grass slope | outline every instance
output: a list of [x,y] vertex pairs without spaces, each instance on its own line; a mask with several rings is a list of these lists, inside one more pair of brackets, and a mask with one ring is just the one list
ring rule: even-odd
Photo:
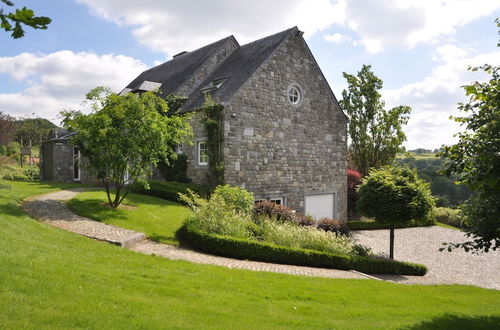
[[102,222],[145,233],[149,238],[163,243],[172,244],[178,244],[175,232],[179,229],[190,212],[188,208],[177,203],[150,196],[130,193],[123,203],[127,206],[132,206],[132,209],[123,209],[125,208],[112,209],[106,205],[107,201],[106,193],[101,191],[81,193],[67,203],[68,207],[77,214]]
[[27,196],[57,189],[57,186],[15,183],[11,190],[0,189],[0,323],[2,328],[148,328],[189,328],[198,327],[221,328],[381,328],[385,329],[405,327],[416,329],[460,328],[465,329],[492,329],[500,324],[500,292],[465,286],[407,286],[372,280],[336,280],[256,272],[193,264],[144,255],[57,229],[31,219],[18,208],[19,201]]

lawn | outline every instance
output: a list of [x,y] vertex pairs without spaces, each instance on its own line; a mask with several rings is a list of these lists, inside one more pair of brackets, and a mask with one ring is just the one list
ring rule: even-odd
[[150,239],[164,243],[171,244],[179,244],[175,234],[191,211],[188,208],[180,204],[173,202],[150,196],[130,193],[118,209],[113,209],[108,206],[106,193],[102,191],[84,192],[67,202],[68,207],[77,214],[102,222],[145,233]]
[[492,329],[500,325],[500,292],[467,286],[409,286],[373,280],[355,280],[327,279],[238,270],[197,264],[144,255],[48,226],[31,218],[17,207],[21,199],[60,188],[54,185],[7,182],[13,189],[0,189],[0,323],[2,328],[114,328],[241,328],[339,328],[358,329],[375,328],[450,329]]

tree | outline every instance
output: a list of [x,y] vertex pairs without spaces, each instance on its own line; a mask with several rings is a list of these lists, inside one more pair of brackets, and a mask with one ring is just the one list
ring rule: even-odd
[[[20,38],[24,36],[25,32],[22,25],[30,26],[35,29],[47,29],[47,25],[51,24],[51,19],[47,17],[43,16],[35,16],[34,11],[25,7],[21,8],[23,9],[18,9],[14,12],[4,13],[4,8],[0,8],[0,27],[7,32],[12,32],[11,37],[15,39]],[[10,7],[14,6],[13,2],[9,0],[0,0],[4,4]]]
[[418,178],[416,170],[405,167],[395,167],[385,166],[377,170],[372,170],[369,175],[363,179],[358,191],[358,200],[357,205],[359,213],[367,217],[374,218],[376,222],[388,223],[390,226],[390,258],[394,259],[394,230],[395,224],[402,223],[409,223],[411,220],[422,223],[433,222],[433,215],[434,201],[429,188],[429,184]]
[[24,118],[15,121],[15,139],[19,142],[23,141],[23,145],[27,144],[30,139],[37,146],[38,142],[47,137],[51,129],[57,128],[57,126],[48,120],[43,118]]
[[368,174],[371,167],[378,167],[392,163],[397,153],[403,150],[402,143],[407,139],[401,128],[408,122],[411,107],[405,106],[399,106],[388,110],[384,110],[385,104],[378,91],[382,88],[383,82],[371,70],[371,65],[364,65],[356,76],[343,72],[348,84],[348,90],[343,90],[340,104],[349,116],[349,135],[351,140],[350,153],[353,162],[364,177]]
[[14,140],[15,125],[14,120],[13,118],[6,114],[4,114],[1,110],[0,113],[0,146],[4,146],[7,145]]
[[[140,95],[131,93],[125,96],[120,96],[111,92],[108,88],[100,87],[94,89],[87,94],[87,100],[91,102],[92,113],[86,115],[78,111],[62,111],[64,126],[77,133],[70,141],[79,147],[85,160],[82,164],[89,172],[93,176],[100,180],[106,189],[109,205],[116,209],[127,195],[133,184],[141,185],[148,189],[147,179],[152,173],[152,167],[157,165],[159,161],[166,161],[170,158],[176,156],[174,146],[185,141],[193,135],[189,121],[189,115],[182,115],[169,113],[169,107],[164,99],[152,92],[146,92]],[[111,198],[111,188],[115,189],[115,197]]]
[[[445,169],[446,174],[459,174],[459,181],[470,188],[475,193],[462,207],[462,227],[472,241],[461,243],[449,243],[447,247],[450,251],[453,247],[462,248],[467,251],[471,250],[476,252],[494,250],[500,247],[500,66],[485,65],[468,69],[472,71],[480,70],[491,76],[486,82],[477,82],[464,86],[465,92],[469,99],[467,103],[459,103],[458,109],[469,115],[464,117],[454,117],[453,119],[465,127],[465,131],[458,133],[459,140],[457,144],[443,147],[441,155],[446,158]],[[496,22],[500,29],[500,21],[497,17]]]

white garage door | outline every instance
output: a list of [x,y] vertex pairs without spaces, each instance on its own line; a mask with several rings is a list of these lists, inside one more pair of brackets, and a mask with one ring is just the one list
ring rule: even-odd
[[305,214],[310,215],[317,219],[323,218],[325,217],[330,218],[334,218],[335,208],[335,200],[333,192],[332,194],[325,194],[305,196]]

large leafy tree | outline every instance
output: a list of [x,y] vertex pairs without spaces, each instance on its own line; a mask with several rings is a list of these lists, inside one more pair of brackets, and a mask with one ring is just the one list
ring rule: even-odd
[[[146,92],[142,94],[129,94],[125,96],[120,96],[103,87],[99,87],[87,93],[87,100],[91,102],[92,112],[88,114],[84,114],[78,111],[62,111],[65,126],[78,133],[72,138],[72,142],[79,147],[85,160],[82,165],[88,170],[90,174],[99,179],[106,189],[109,205],[115,208],[121,203],[131,189],[132,184],[147,186],[147,180],[152,172],[152,167],[175,156],[174,146],[187,140],[192,134],[188,115],[181,115],[170,112],[167,102],[153,92]],[[112,191],[114,187],[114,196],[112,199]]]
[[[448,248],[459,247],[469,251],[485,251],[494,250],[500,247],[500,66],[484,65],[480,67],[469,68],[473,71],[482,71],[489,75],[489,80],[482,82],[477,82],[464,86],[465,92],[469,98],[468,102],[459,104],[459,110],[469,115],[462,117],[455,117],[454,120],[458,122],[464,127],[465,131],[458,133],[459,142],[452,146],[444,147],[441,155],[446,158],[445,169],[446,174],[458,174],[461,182],[470,188],[475,193],[462,207],[462,225],[471,241],[463,243],[450,243]],[[497,25],[500,29],[500,22],[497,18]]]
[[385,166],[379,169],[372,170],[368,176],[362,179],[362,183],[359,188],[357,206],[359,214],[375,219],[375,221],[383,223],[388,223],[390,227],[390,258],[394,259],[394,229],[396,224],[401,223],[407,223],[413,220],[422,223],[429,223],[433,222],[433,215],[434,201],[428,183],[418,178],[416,170],[405,167],[395,167]]
[[[4,12],[4,8],[0,8],[0,27],[7,32],[11,32],[11,37],[15,39],[23,37],[25,33],[23,25],[31,27],[35,29],[47,29],[47,26],[51,23],[51,19],[47,17],[43,16],[35,16],[34,11],[25,7],[17,9],[13,12]],[[14,3],[9,0],[0,0],[3,4],[9,7],[13,7]]]
[[400,106],[387,110],[379,92],[383,85],[383,81],[373,73],[370,65],[363,65],[362,69],[355,76],[344,72],[343,75],[348,84],[348,89],[343,91],[340,103],[349,116],[349,135],[351,140],[350,151],[351,161],[363,176],[367,175],[371,167],[377,168],[381,166],[390,164],[394,161],[396,154],[402,150],[402,143],[407,139],[401,127],[407,124],[411,108],[407,106]]

